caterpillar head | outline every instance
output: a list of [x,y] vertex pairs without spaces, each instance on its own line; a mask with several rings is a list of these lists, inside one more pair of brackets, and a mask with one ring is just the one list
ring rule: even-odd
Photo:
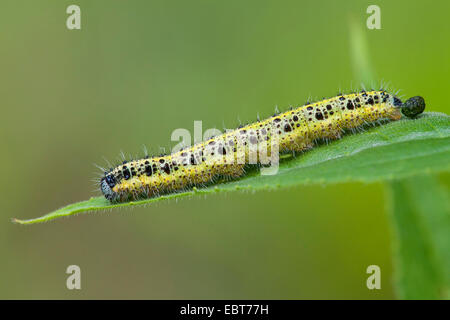
[[107,174],[102,178],[100,182],[100,188],[102,192],[106,199],[111,201],[115,200],[118,196],[118,194],[111,189],[116,185],[116,180],[113,174],[109,173],[111,174]]
[[[419,96],[416,96],[409,99],[403,103],[397,98],[396,99],[400,102],[397,106],[401,108],[401,112],[406,116],[410,118],[413,118],[420,114],[424,111],[425,107],[425,102],[423,97]],[[394,104],[395,106],[395,101]]]

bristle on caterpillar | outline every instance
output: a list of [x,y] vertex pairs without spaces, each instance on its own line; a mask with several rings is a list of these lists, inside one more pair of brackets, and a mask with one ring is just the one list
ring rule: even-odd
[[100,182],[100,190],[107,199],[113,202],[121,202],[146,198],[179,191],[196,186],[202,186],[213,183],[218,176],[237,178],[244,174],[244,168],[248,163],[263,164],[261,153],[252,159],[252,148],[266,150],[268,155],[274,152],[300,152],[313,148],[317,141],[338,139],[345,130],[355,131],[365,124],[377,123],[381,120],[400,120],[402,112],[405,116],[412,118],[423,112],[426,104],[422,97],[412,97],[404,103],[395,95],[382,90],[347,94],[340,94],[335,97],[293,108],[283,113],[278,112],[269,118],[246,125],[170,154],[130,161],[126,161],[105,173]]

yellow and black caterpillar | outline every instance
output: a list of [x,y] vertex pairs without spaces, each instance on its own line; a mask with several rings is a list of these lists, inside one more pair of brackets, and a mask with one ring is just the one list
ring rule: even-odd
[[120,202],[151,197],[166,193],[175,192],[195,186],[201,186],[212,182],[216,176],[238,177],[244,174],[244,166],[249,163],[258,164],[270,164],[270,160],[265,162],[260,153],[253,156],[252,150],[263,150],[270,156],[279,152],[298,152],[312,148],[318,139],[339,139],[344,130],[357,128],[365,124],[385,120],[399,120],[402,112],[406,117],[414,117],[424,111],[425,105],[424,98],[417,96],[409,99],[404,103],[396,96],[383,90],[347,94],[304,105],[225,133],[171,154],[125,162],[106,172],[100,182],[100,188],[105,197],[112,202]]

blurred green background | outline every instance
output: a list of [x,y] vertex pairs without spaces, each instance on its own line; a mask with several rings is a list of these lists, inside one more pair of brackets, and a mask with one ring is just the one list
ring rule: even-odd
[[[2,0],[0,6],[0,106],[1,110],[0,143],[1,200],[0,223],[0,299],[72,298],[179,299],[253,298],[276,299],[320,298],[365,299],[394,298],[391,250],[391,234],[382,183],[368,185],[353,183],[331,186],[298,187],[276,191],[218,194],[153,204],[147,207],[76,216],[44,224],[25,227],[10,223],[11,217],[32,218],[99,193],[92,181],[98,171],[92,163],[105,165],[103,158],[117,160],[121,149],[127,154],[142,155],[142,144],[155,153],[171,147],[170,134],[176,128],[193,129],[193,120],[203,120],[203,129],[237,126],[239,119],[246,121],[270,115],[277,104],[282,111],[289,105],[302,104],[309,97],[320,98],[356,87],[359,80],[352,64],[349,25],[353,20],[366,38],[378,85],[383,78],[406,96],[424,95],[428,110],[448,112],[450,61],[449,1],[271,1],[32,1]],[[80,265],[82,275],[82,291],[66,289],[66,267],[72,264]],[[81,6],[82,30],[66,29],[66,9],[71,3]],[[370,291],[366,286],[366,267],[372,264],[381,266],[382,289]],[[381,6],[382,30],[368,30],[366,9],[371,3]]]

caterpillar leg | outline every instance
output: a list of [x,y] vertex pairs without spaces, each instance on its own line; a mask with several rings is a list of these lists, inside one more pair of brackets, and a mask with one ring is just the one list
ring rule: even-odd
[[224,166],[223,174],[232,178],[237,178],[242,176],[245,172],[244,168],[244,164],[237,164],[233,165],[230,165]]
[[325,138],[332,140],[336,140],[340,139],[342,135],[342,131],[339,129],[340,130],[335,130],[328,133]]

